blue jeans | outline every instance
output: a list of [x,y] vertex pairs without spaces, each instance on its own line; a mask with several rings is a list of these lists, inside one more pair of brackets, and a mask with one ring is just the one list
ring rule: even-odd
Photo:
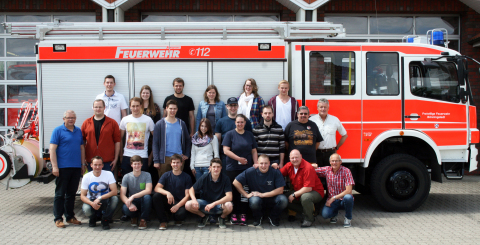
[[145,220],[149,219],[151,209],[152,205],[152,200],[150,195],[144,195],[143,197],[134,199],[132,203],[137,207],[137,211],[133,212],[129,210],[127,206],[124,204],[122,208],[124,214],[130,217],[138,217],[140,214],[140,219],[144,219]]
[[84,212],[87,217],[92,218],[96,216],[103,213],[103,215],[102,219],[111,220],[114,212],[118,204],[119,199],[117,196],[113,196],[105,200],[101,200],[102,205],[101,206],[99,210],[96,210],[92,208],[93,207],[88,204],[84,203],[82,207],[83,212]]
[[[103,165],[104,163],[104,167],[101,169],[104,170],[112,172],[110,164],[112,163],[110,162],[104,162]],[[88,163],[87,166],[88,171],[90,172],[92,171],[91,164],[92,163]]]
[[209,171],[209,167],[196,167],[194,168],[196,172],[195,177],[197,181],[203,174],[210,172]]
[[322,216],[324,219],[328,219],[337,216],[340,209],[345,210],[345,217],[348,219],[352,219],[352,213],[354,202],[353,196],[350,194],[348,194],[343,197],[343,200],[335,200],[335,201],[331,203],[330,207],[324,206],[322,212]]
[[199,204],[199,211],[205,214],[216,215],[222,214],[223,213],[223,209],[222,209],[221,205],[217,205],[209,211],[210,212],[205,211],[205,207],[209,204],[211,204],[206,201],[201,199],[197,199],[197,201]]
[[270,210],[270,217],[273,219],[278,219],[283,211],[287,206],[288,200],[286,196],[281,194],[274,197],[264,198],[253,196],[249,199],[249,205],[252,211],[253,217],[259,219],[257,218],[263,217],[263,210]]
[[81,168],[59,168],[59,175],[55,181],[56,185],[55,192],[53,208],[54,214],[54,221],[63,220],[63,216],[64,214],[67,221],[74,217],[74,210],[75,198],[79,183],[81,175]]

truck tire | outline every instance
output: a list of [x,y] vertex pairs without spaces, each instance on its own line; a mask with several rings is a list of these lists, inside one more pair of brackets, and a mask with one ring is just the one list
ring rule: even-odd
[[10,157],[7,153],[2,150],[0,150],[0,180],[1,180],[8,176],[10,173],[12,167],[12,163]]
[[428,197],[431,185],[430,177],[425,165],[416,158],[410,155],[404,154],[394,154],[382,159],[375,168],[372,174],[371,185],[371,190],[372,194],[378,203],[385,209],[392,212],[404,212],[413,211],[419,207]]

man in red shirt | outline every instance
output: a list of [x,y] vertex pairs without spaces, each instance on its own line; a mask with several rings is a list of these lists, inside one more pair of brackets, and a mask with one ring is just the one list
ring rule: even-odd
[[[82,125],[81,130],[85,144],[85,158],[87,161],[91,159],[95,156],[101,156],[104,161],[104,165],[103,170],[112,171],[117,163],[121,144],[120,130],[117,122],[113,119],[108,117],[104,114],[105,108],[105,102],[101,99],[97,99],[93,102],[94,116],[85,120]],[[90,172],[92,170],[89,163],[81,163],[87,165]]]
[[313,213],[315,204],[320,202],[324,195],[324,189],[320,180],[316,175],[315,170],[310,163],[304,160],[298,150],[295,149],[290,152],[290,162],[280,169],[283,176],[287,176],[289,177],[294,189],[294,193],[289,193],[288,197],[289,203],[287,207],[297,212],[304,212],[305,218],[302,223],[301,227],[310,227],[314,221]]
[[322,211],[322,215],[324,219],[330,218],[330,223],[336,223],[338,211],[340,209],[344,209],[345,211],[344,227],[346,228],[351,226],[352,213],[354,200],[352,193],[353,185],[355,185],[351,172],[348,168],[341,166],[342,162],[339,154],[334,153],[330,157],[330,166],[322,167],[316,169],[317,176],[326,178],[328,187],[328,198]]

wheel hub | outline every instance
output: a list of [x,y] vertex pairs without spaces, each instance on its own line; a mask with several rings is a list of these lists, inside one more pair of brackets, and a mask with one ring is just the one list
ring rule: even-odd
[[417,184],[414,176],[410,172],[402,170],[403,171],[397,171],[393,173],[390,177],[387,182],[387,187],[390,194],[394,197],[400,199],[406,199],[414,195],[417,189]]

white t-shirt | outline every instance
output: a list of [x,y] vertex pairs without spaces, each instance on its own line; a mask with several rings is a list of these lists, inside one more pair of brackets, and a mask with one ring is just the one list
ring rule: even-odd
[[286,127],[291,121],[291,114],[292,110],[291,103],[291,98],[289,99],[287,103],[283,103],[279,96],[276,96],[276,111],[275,120],[278,124],[282,126],[282,127],[284,131]]
[[135,155],[138,155],[143,158],[148,158],[148,141],[151,133],[154,129],[154,123],[152,119],[148,116],[142,114],[140,117],[136,118],[131,115],[129,115],[123,118],[120,123],[120,130],[126,130],[126,143],[124,149],[124,156],[131,157]]
[[87,193],[87,197],[91,200],[97,199],[98,197],[103,195],[109,193],[110,189],[109,190],[109,185],[116,182],[114,178],[113,173],[109,171],[102,170],[100,176],[98,177],[95,176],[92,171],[83,176],[81,187],[82,190],[88,190]]
[[316,123],[323,138],[323,140],[320,144],[318,149],[329,149],[333,148],[337,146],[336,141],[336,131],[338,131],[341,136],[343,136],[348,133],[343,126],[338,118],[332,115],[328,114],[324,122],[318,114],[312,116],[308,119]]
[[125,98],[122,94],[118,93],[115,91],[113,95],[110,97],[106,96],[105,92],[101,94],[97,95],[96,99],[102,99],[105,103],[105,115],[113,119],[118,123],[116,124],[120,124],[121,118],[121,110],[129,108],[128,107]]

